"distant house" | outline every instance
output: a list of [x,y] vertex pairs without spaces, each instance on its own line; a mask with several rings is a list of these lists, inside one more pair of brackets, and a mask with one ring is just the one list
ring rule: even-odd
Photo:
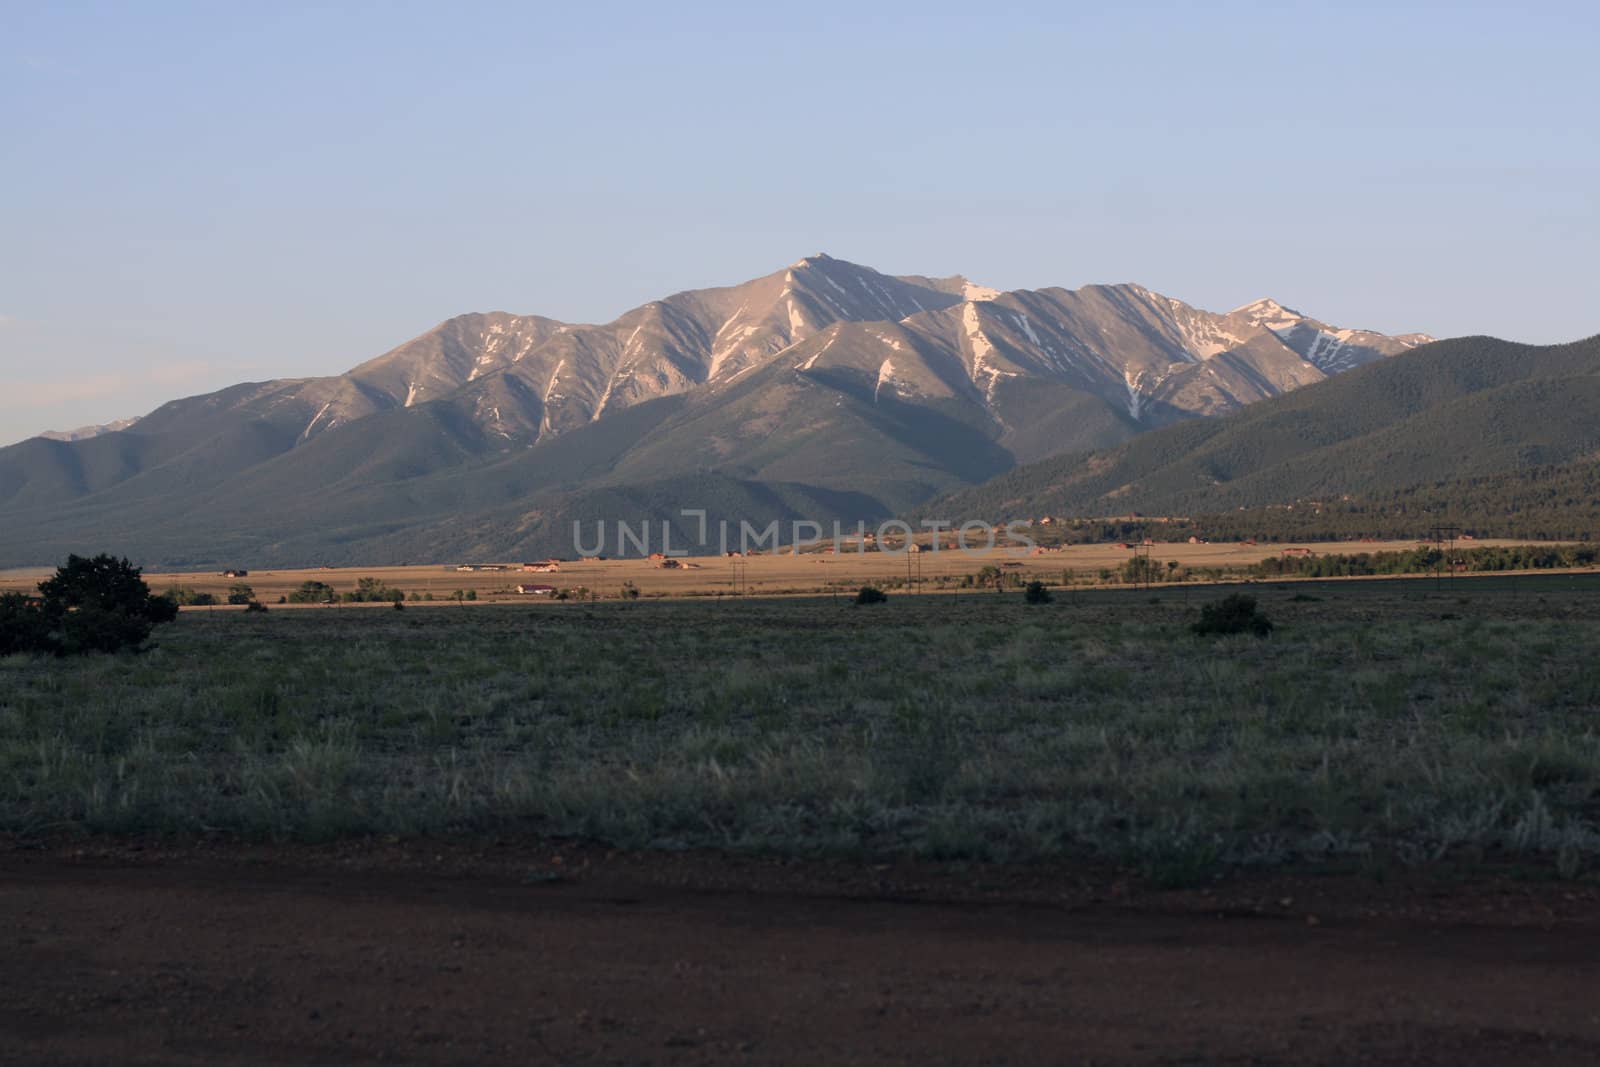
[[228,578],[242,578],[248,576],[249,572],[247,569],[239,568],[227,569],[222,572],[222,576]]
[[667,558],[663,552],[653,552],[649,554],[648,559],[652,561],[660,561]]
[[1290,547],[1283,550],[1284,557],[1310,557],[1314,554],[1311,549],[1303,547]]
[[454,569],[458,572],[474,572],[478,570],[477,566],[466,564],[459,565]]
[[596,562],[603,561],[607,558],[603,555],[587,555],[582,557],[581,558],[582,562]]
[[1191,536],[1187,539],[1187,543],[1193,545],[1200,545],[1208,543],[1204,539],[1198,536]]
[[524,572],[541,572],[545,573],[558,571],[560,561],[555,559],[551,559],[539,562],[528,562],[521,565]]
[[555,587],[547,584],[518,584],[515,588],[516,592],[520,594],[531,595],[553,595],[555,592]]

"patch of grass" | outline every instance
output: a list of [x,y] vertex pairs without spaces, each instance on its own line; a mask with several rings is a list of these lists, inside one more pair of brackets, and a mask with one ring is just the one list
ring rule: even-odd
[[1056,857],[1115,857],[1162,885],[1196,884],[1231,866],[1307,861],[1387,867],[1468,855],[1523,860],[1578,878],[1600,859],[1600,740],[1592,721],[1600,700],[1600,595],[1570,595],[1550,604],[1485,593],[1460,606],[1460,624],[1438,627],[1436,601],[1349,586],[1267,642],[1193,642],[1170,607],[1147,605],[1137,591],[1075,594],[1042,614],[1009,597],[902,597],[893,612],[857,612],[828,599],[718,603],[637,601],[536,611],[413,604],[407,611],[277,611],[252,617],[185,613],[144,657],[0,658],[0,831],[70,826],[91,832],[227,832],[263,837],[532,831],[586,836],[628,847],[715,847],[783,853],[1025,861]]

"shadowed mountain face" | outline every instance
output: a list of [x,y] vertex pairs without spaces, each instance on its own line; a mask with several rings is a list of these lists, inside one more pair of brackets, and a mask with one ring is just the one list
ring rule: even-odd
[[[931,514],[1108,516],[1121,514],[1192,515],[1352,497],[1377,498],[1427,485],[1448,501],[1452,484],[1468,496],[1476,480],[1514,481],[1516,475],[1548,477],[1548,468],[1561,467],[1574,484],[1588,484],[1581,472],[1600,462],[1600,337],[1563,345],[1532,347],[1480,336],[1436,342],[1402,358],[1364,367],[1312,389],[1263,401],[1221,419],[1191,421],[1139,436],[1111,449],[1062,455],[1018,467],[981,486],[964,489],[925,505]],[[1588,509],[1592,500],[1569,501]]]
[[116,548],[155,562],[249,557],[263,563],[438,558],[450,529],[471,527],[474,551],[525,543],[494,531],[554,523],[587,494],[698,482],[746,505],[787,513],[779,498],[835,509],[811,518],[875,518],[1052,454],[1120,444],[1145,430],[1199,416],[1221,415],[1429,341],[1334,328],[1265,300],[1217,315],[1129,284],[1001,293],[958,278],[895,277],[821,254],[741,285],[680,293],[637,308],[602,326],[494,312],[459,316],[341,376],[247,384],[165,405],[124,429],[77,440],[34,439],[0,450],[0,565],[51,562],[70,544]]

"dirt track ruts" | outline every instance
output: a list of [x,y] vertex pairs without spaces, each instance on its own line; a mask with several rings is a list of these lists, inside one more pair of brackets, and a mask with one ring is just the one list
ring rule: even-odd
[[829,1063],[1279,1062],[1600,1063],[1600,893],[1592,885],[1380,886],[1352,877],[1233,882],[1214,891],[1165,894],[1064,881],[1056,893],[1049,872],[927,871],[608,854],[530,849],[492,862],[411,845],[338,851],[233,848],[169,851],[0,850],[0,1058],[15,1063]]

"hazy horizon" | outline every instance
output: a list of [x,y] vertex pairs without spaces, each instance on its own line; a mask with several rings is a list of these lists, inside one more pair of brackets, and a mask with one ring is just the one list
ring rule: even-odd
[[6,4],[10,32],[0,48],[8,192],[0,212],[0,442],[142,414],[164,401],[245,380],[339,373],[461,312],[501,310],[593,323],[674,291],[737,283],[821,250],[889,273],[960,274],[1001,290],[1130,281],[1214,311],[1267,296],[1339,326],[1450,336],[1485,333],[1538,344],[1572,340],[1600,331],[1591,309],[1600,151],[1591,104],[1600,85],[1586,54],[1600,16],[1584,5],[1398,7],[1288,14],[1264,3],[1083,13],[1043,5],[987,14],[950,6],[812,7],[809,18],[714,4],[683,13],[610,4],[554,13],[504,7],[278,8],[269,15],[188,4],[54,8]]

